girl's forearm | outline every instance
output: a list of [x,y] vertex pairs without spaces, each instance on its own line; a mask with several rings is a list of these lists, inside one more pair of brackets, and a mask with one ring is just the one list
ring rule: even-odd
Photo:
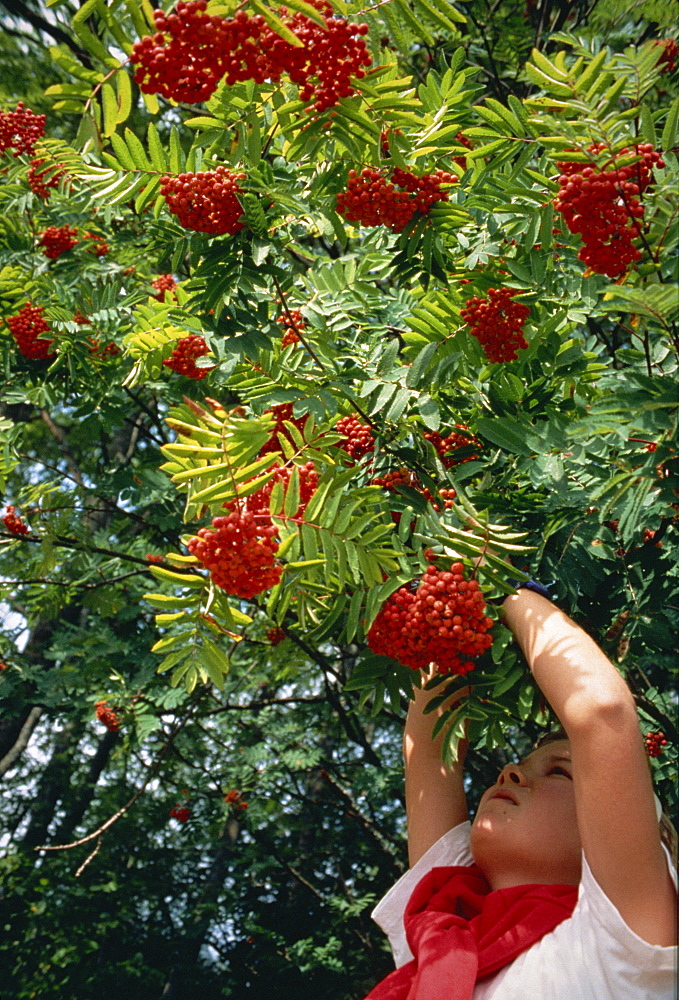
[[[417,690],[409,707],[404,734],[405,784],[409,859],[411,866],[447,831],[467,819],[467,812],[463,781],[463,763],[467,745],[466,741],[460,741],[456,763],[449,766],[442,761],[443,733],[432,739],[433,726],[450,702],[425,715],[424,708],[437,692]],[[464,696],[461,691],[456,698]]]
[[620,674],[596,643],[574,622],[563,612],[542,596],[527,589],[521,589],[502,603],[504,619],[521,647],[535,680],[566,730],[584,725],[606,712],[634,709],[634,702],[630,691]]

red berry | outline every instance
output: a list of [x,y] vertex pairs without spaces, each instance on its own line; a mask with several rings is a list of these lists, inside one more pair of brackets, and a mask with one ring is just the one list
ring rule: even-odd
[[19,536],[30,533],[29,527],[22,521],[21,517],[15,514],[15,506],[8,505],[4,514],[2,520],[7,530],[12,534]]
[[20,101],[13,112],[5,112],[0,110],[0,153],[14,148],[14,158],[24,153],[32,155],[36,141],[43,136],[46,119],[45,114],[37,115]]
[[661,73],[669,73],[674,70],[679,52],[679,47],[672,37],[667,39],[653,39],[650,44],[662,49],[656,65],[660,69]]
[[49,258],[54,259],[76,246],[78,242],[76,229],[66,225],[61,227],[51,226],[40,234],[40,245],[44,247],[43,255]]
[[[415,490],[423,496],[432,506],[434,510],[439,511],[441,506],[434,502],[434,497],[430,490],[421,485],[416,475],[408,469],[403,467],[386,473],[371,480],[371,485],[377,485],[393,492],[400,492],[399,487],[405,486]],[[456,496],[455,489],[440,489],[439,494],[444,501],[444,508],[450,509]],[[392,511],[392,517],[396,524],[400,522],[401,515],[400,511]]]
[[85,232],[85,238],[94,242],[94,245],[91,250],[93,254],[99,257],[106,256],[110,250],[109,245],[107,244],[102,236],[89,232]]
[[[652,182],[652,168],[665,166],[661,156],[650,144],[626,147],[613,156],[605,144],[595,143],[587,150],[593,154],[592,163],[586,164],[564,161],[556,163],[562,173],[559,179],[560,189],[553,204],[563,215],[569,230],[582,236],[584,244],[577,256],[594,271],[615,279],[625,274],[631,265],[642,257],[632,241],[640,235],[639,226],[645,211],[639,199]],[[618,165],[618,158],[631,154],[639,155],[637,162],[623,167]],[[596,160],[606,154],[607,158],[600,167]]]
[[[462,132],[458,132],[455,138],[456,142],[470,150],[474,148],[473,144],[471,142]],[[460,166],[463,170],[467,168],[467,160],[466,156],[462,155],[454,158],[454,162]]]
[[285,403],[266,409],[263,413],[270,413],[274,415],[276,421],[272,435],[268,442],[264,445],[260,451],[260,456],[271,452],[280,451],[279,435],[283,434],[290,442],[294,444],[285,427],[285,422],[291,422],[302,433],[307,419],[306,415],[296,418],[293,415],[293,403]]
[[645,747],[647,755],[654,758],[659,756],[663,752],[663,748],[669,744],[663,732],[649,732],[644,739]]
[[343,436],[343,440],[338,446],[356,460],[374,451],[374,438],[369,426],[360,422],[357,417],[351,415],[338,419],[334,429]]
[[50,332],[50,327],[43,318],[43,308],[39,306],[34,307],[28,301],[18,314],[8,317],[7,323],[21,353],[27,358],[41,360],[50,359],[56,355],[49,350],[54,341],[43,338],[41,334]]
[[186,548],[208,568],[215,584],[230,594],[247,599],[278,584],[282,574],[282,567],[275,560],[277,549],[276,530],[269,515],[232,511],[228,516],[213,518],[212,530],[205,528],[199,530],[196,537],[189,539]]
[[116,711],[109,707],[106,700],[100,700],[95,705],[95,713],[98,720],[111,732],[117,732],[120,727],[120,718]]
[[430,663],[435,663],[440,673],[466,673],[474,669],[473,659],[492,646],[492,638],[488,633],[494,621],[485,616],[485,604],[482,593],[477,587],[470,589],[472,581],[464,581],[462,564],[456,563],[451,568],[452,572],[440,571],[430,563],[415,589],[414,583],[400,588],[385,602],[368,633],[368,644],[374,652],[392,657],[413,669],[425,668]]
[[281,339],[281,348],[300,342],[299,331],[304,331],[306,324],[300,309],[286,309],[277,319],[277,323],[281,324],[284,328],[284,333]]
[[210,367],[200,368],[195,364],[195,359],[207,355],[210,351],[203,337],[192,334],[185,338],[181,338],[177,343],[170,357],[163,361],[163,365],[180,374],[196,380],[202,380],[214,366]]
[[145,37],[135,44],[130,59],[138,67],[134,77],[143,92],[157,93],[179,102],[194,103],[208,100],[222,79],[229,85],[250,80],[259,83],[279,81],[284,72],[300,89],[299,95],[317,114],[356,92],[350,80],[361,78],[371,59],[363,38],[367,28],[333,16],[332,8],[323,0],[308,0],[324,17],[321,25],[300,12],[290,16],[281,8],[284,22],[304,44],[300,47],[291,45],[274,32],[259,15],[251,16],[241,10],[232,18],[208,15],[204,1],[179,2],[172,13],[154,12],[156,35]]
[[62,178],[66,177],[65,170],[58,164],[48,164],[45,168],[41,166],[46,162],[44,158],[31,159],[27,177],[28,184],[33,193],[45,201],[49,200],[52,189],[58,188]]
[[278,626],[267,631],[267,638],[272,645],[276,646],[282,642],[286,637],[286,631]]
[[392,182],[386,179],[379,171],[372,168],[364,168],[358,177],[355,171],[350,171],[347,191],[337,194],[336,210],[349,221],[365,226],[387,226],[395,232],[401,232],[411,220],[416,211],[426,215],[436,202],[447,200],[447,193],[441,189],[441,183],[455,183],[458,179],[453,175],[440,170],[419,177],[400,168],[395,168],[392,173]]
[[[438,432],[426,432],[423,437],[432,443],[442,460],[443,465],[447,468],[480,458],[479,454],[474,452],[469,455],[469,448],[481,449],[482,445],[478,439],[472,435],[464,424],[456,424],[456,430],[444,437]],[[462,456],[454,454],[463,449],[467,449]]]
[[165,301],[165,297],[168,292],[176,299],[176,295],[175,291],[177,284],[172,274],[162,274],[156,276],[151,283],[157,294],[153,297],[162,302]]
[[171,809],[169,814],[170,818],[176,819],[180,824],[186,823],[190,817],[191,811],[189,807],[178,804]]
[[[275,467],[272,478],[263,486],[259,490],[244,497],[224,503],[224,508],[233,512],[247,511],[255,515],[268,515],[270,511],[270,502],[271,494],[277,482],[281,482],[284,488],[287,489],[292,471],[289,465]],[[302,517],[307,505],[318,485],[318,475],[312,462],[297,466],[299,478],[299,495],[300,503],[298,509],[291,516],[298,519]]]
[[237,197],[242,191],[238,182],[246,178],[245,173],[235,173],[220,165],[214,170],[195,173],[185,173],[172,177],[166,176],[161,179],[160,193],[165,197],[170,212],[176,215],[181,226],[194,231],[216,234],[234,234],[244,228],[242,207]]
[[461,315],[470,328],[470,332],[481,344],[488,360],[492,362],[505,362],[515,360],[518,356],[518,350],[527,348],[528,344],[523,335],[523,327],[530,311],[527,306],[512,301],[513,296],[519,294],[518,290],[489,288],[487,299],[476,295],[467,301]]

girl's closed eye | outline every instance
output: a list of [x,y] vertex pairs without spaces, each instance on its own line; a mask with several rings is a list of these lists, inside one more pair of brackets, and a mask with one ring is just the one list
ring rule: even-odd
[[562,775],[566,777],[570,780],[572,780],[571,774],[563,767],[555,765],[548,770],[547,774],[550,775],[554,774],[558,774]]

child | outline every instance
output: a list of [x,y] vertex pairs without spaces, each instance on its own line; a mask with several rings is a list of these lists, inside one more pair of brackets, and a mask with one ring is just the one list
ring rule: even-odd
[[482,797],[473,824],[469,826],[462,771],[466,745],[461,744],[457,763],[448,769],[441,762],[441,738],[430,740],[437,713],[422,714],[431,694],[420,689],[408,712],[404,743],[410,869],[380,903],[372,915],[389,936],[398,969],[371,991],[368,1000],[670,1000],[674,997],[676,893],[668,854],[661,842],[651,778],[633,698],[622,677],[595,643],[532,584],[503,601],[503,615],[524,653],[535,680],[563,726],[563,732],[541,744],[520,763],[507,765]]

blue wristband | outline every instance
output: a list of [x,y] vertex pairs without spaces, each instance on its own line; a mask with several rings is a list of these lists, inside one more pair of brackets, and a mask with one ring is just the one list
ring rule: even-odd
[[507,581],[517,589],[527,589],[537,593],[549,600],[551,600],[551,596],[548,589],[543,585],[532,579],[524,581],[511,579]]

